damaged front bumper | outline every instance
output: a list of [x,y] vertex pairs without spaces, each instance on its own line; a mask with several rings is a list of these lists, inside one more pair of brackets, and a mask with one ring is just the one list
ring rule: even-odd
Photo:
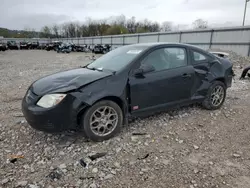
[[78,124],[77,119],[78,110],[79,109],[74,106],[76,98],[75,97],[71,95],[67,95],[63,101],[57,105],[53,107],[48,109],[40,107],[35,104],[38,98],[38,96],[36,96],[33,92],[32,96],[25,96],[22,101],[22,111],[24,115],[25,118],[30,126],[37,130],[46,132],[50,133],[61,132],[67,130],[74,130],[78,128]]

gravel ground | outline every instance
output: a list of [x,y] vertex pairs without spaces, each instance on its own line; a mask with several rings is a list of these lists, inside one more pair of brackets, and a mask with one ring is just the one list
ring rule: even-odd
[[[58,135],[45,134],[32,129],[26,122],[21,113],[21,100],[28,86],[34,81],[42,76],[88,63],[90,55],[82,53],[58,54],[54,52],[38,51],[8,51],[0,53],[0,83],[1,87],[0,94],[0,187],[28,187],[33,188],[46,187],[50,188],[57,187],[89,187],[93,188],[102,187],[111,188],[140,187],[144,188],[151,187],[162,188],[175,187],[180,188],[219,187],[242,188],[250,187],[250,152],[249,148],[250,134],[249,124],[250,96],[248,91],[250,80],[238,80],[243,67],[250,63],[250,59],[245,58],[232,54],[230,58],[234,63],[234,68],[237,75],[232,87],[228,90],[228,94],[224,106],[218,111],[207,111],[198,106],[191,106],[160,114],[143,119],[134,120],[117,137],[101,143],[87,142],[81,134],[69,132]],[[11,156],[16,155],[16,159]]]

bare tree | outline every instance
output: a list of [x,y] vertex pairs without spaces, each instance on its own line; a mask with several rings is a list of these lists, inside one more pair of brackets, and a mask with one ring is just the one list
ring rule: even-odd
[[[65,23],[62,27],[62,32],[64,37],[77,37],[77,29],[80,30],[79,28],[81,27],[77,25],[79,24],[72,22],[67,22],[69,23]],[[78,31],[79,36],[80,35],[80,31]]]
[[204,20],[200,19],[198,19],[194,21],[193,24],[194,29],[204,29],[208,28],[208,22]]
[[53,34],[54,34],[56,38],[59,38],[59,26],[56,24],[55,23],[52,27]]
[[70,23],[69,23],[67,27],[69,35],[69,37],[76,37],[76,24],[72,22]]
[[41,33],[42,37],[43,37],[47,38],[51,36],[51,28],[50,30],[49,26],[45,26],[41,29]]
[[173,29],[173,23],[168,21],[166,21],[162,23],[161,26],[160,30],[163,32],[166,32],[174,30]]
[[[55,24],[51,29],[50,34],[51,37],[51,31],[53,34],[53,36],[57,37],[61,36],[66,37],[78,37],[97,36],[111,34],[133,33],[142,32],[156,32],[160,31],[161,27],[159,23],[157,22],[151,22],[151,21],[147,19],[138,22],[135,17],[131,17],[130,19],[126,20],[126,18],[124,15],[114,16],[107,19],[95,20],[90,19],[92,18],[87,18],[85,22],[86,23],[81,24],[77,22],[69,22],[59,26]],[[169,30],[170,26],[168,28],[166,23],[164,27],[165,30]]]
[[134,16],[133,17],[127,20],[126,25],[127,28],[129,33],[135,33],[136,31],[136,20]]
[[37,34],[34,28],[25,27],[23,31],[22,31],[24,35],[28,38],[32,38],[37,37]]
[[62,33],[63,37],[64,37],[68,38],[69,36],[68,28],[67,23],[64,23],[62,26]]
[[116,21],[115,21],[117,25],[124,26],[125,26],[126,22],[126,18],[123,14],[119,16],[117,16]]
[[136,33],[144,33],[151,32],[149,30],[150,24],[151,24],[149,20],[145,19],[146,20],[136,22]]
[[98,29],[99,25],[98,27],[98,21],[96,20],[92,20],[91,18],[87,18],[86,25],[88,35],[86,36],[95,36],[99,35]]
[[152,32],[156,32],[160,31],[160,26],[158,22],[152,22],[147,19],[143,20],[145,21],[137,22],[136,25],[136,32],[139,33]]
[[108,30],[110,27],[111,26],[107,24],[107,20],[103,19],[104,20],[100,20],[98,24],[98,31],[99,35],[106,35]]
[[148,27],[149,27],[149,32],[159,32],[160,30],[160,24],[156,22],[152,22],[154,23],[150,23]]
[[99,35],[98,28],[98,24],[94,21],[90,23],[88,27],[89,27],[89,35],[92,36],[98,36]]
[[125,26],[126,22],[126,17],[122,14],[123,15],[116,16],[112,16],[107,19],[107,22],[111,25],[118,25]]
[[81,36],[85,37],[89,36],[89,27],[85,24],[81,25],[80,28]]
[[79,23],[75,23],[75,27],[76,37],[81,37],[81,27]]

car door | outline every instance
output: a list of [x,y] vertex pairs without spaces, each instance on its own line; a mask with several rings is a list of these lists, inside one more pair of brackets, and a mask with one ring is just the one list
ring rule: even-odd
[[145,74],[140,78],[135,77],[134,75],[130,75],[129,80],[130,90],[131,104],[131,108],[132,112],[137,112],[169,105],[172,105],[180,102],[187,101],[191,99],[191,88],[193,87],[194,77],[194,68],[188,64],[188,54],[186,49],[182,47],[161,47],[149,53],[140,63],[140,65],[145,64],[150,64],[155,67],[155,71]]

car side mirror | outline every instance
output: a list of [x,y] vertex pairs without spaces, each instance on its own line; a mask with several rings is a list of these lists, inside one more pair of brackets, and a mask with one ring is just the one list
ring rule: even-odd
[[138,77],[142,76],[143,74],[155,71],[155,68],[151,65],[146,64],[142,64],[140,68],[135,70],[134,73],[135,76]]

